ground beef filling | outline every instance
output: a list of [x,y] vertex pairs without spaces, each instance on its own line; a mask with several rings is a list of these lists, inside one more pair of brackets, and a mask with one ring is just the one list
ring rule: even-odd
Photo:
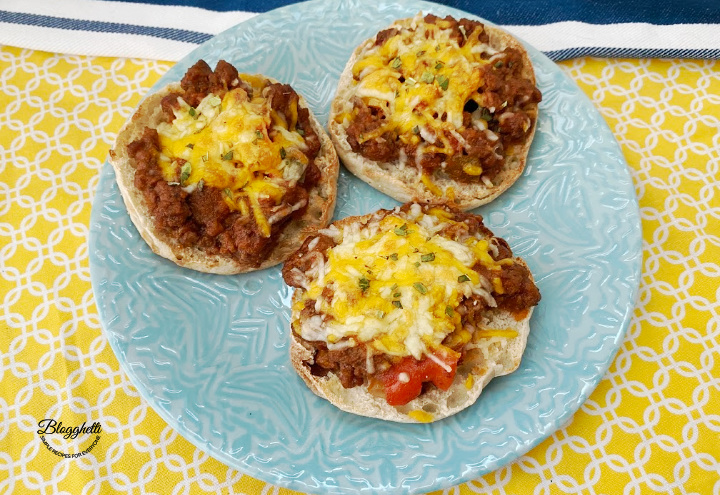
[[[452,135],[447,136],[453,151],[449,154],[441,153],[423,154],[419,162],[428,175],[441,179],[450,178],[462,183],[471,183],[494,178],[504,165],[506,150],[513,145],[525,141],[535,123],[531,116],[532,110],[541,99],[541,93],[530,80],[522,77],[523,65],[522,53],[513,48],[507,48],[499,55],[494,55],[491,62],[479,68],[484,84],[477,90],[482,106],[471,99],[464,105],[463,124],[457,131],[464,141],[464,145]],[[368,105],[358,97],[352,101],[357,113],[346,131],[348,143],[353,151],[373,161],[397,164],[402,150],[410,163],[417,163],[418,144],[402,143],[395,131],[389,131],[374,139],[364,140],[360,137],[386,124],[386,117],[382,108]],[[451,36],[462,48],[467,37],[477,29],[484,29],[481,23],[466,19],[456,20],[449,16],[442,20],[450,23]],[[476,111],[487,123],[487,128],[500,138],[494,141],[484,131],[472,126],[472,116]],[[399,32],[395,29],[389,29],[379,33],[375,45],[380,45]],[[466,174],[463,167],[468,164],[483,167],[483,176]],[[425,18],[425,22],[435,24],[439,18],[429,13]],[[483,31],[480,42],[488,42],[488,34]],[[434,116],[442,121],[447,117],[443,114]],[[490,54],[482,54],[483,58],[490,58]]]
[[[515,314],[521,320],[540,300],[540,294],[526,267],[517,264],[503,265],[501,270],[490,270],[479,263],[472,268],[490,281],[495,277],[500,277],[504,294],[492,293],[498,308],[490,308],[484,298],[477,296],[464,299],[458,308],[463,324],[481,326],[489,311],[506,310]],[[330,350],[325,342],[304,340],[295,330],[295,337],[304,347],[312,352],[313,356],[306,364],[314,376],[325,376],[329,373],[335,374],[346,389],[369,383],[372,376],[389,368],[401,359],[376,354],[372,356],[373,373],[369,373],[367,367],[367,349],[363,342],[350,347]],[[305,275],[310,270],[319,255],[327,262],[329,249],[336,245],[329,236],[321,235],[309,237],[298,252],[287,260],[283,268],[283,278],[290,287],[304,288],[307,281]],[[493,234],[485,227],[481,215],[454,211],[452,219],[456,222],[443,229],[441,235],[460,242],[478,233],[488,236]],[[496,261],[514,257],[505,239],[495,238],[494,244],[496,249],[490,254]],[[315,309],[315,301],[307,301],[299,318],[304,321],[316,315],[328,320],[329,315],[318,313]],[[320,296],[332,302],[333,294],[331,289],[325,289]],[[453,350],[462,353],[458,365],[462,364],[464,355],[461,345]],[[379,218],[392,214],[392,210],[380,211]],[[405,214],[409,211],[410,205],[406,204],[400,208]],[[427,212],[428,206],[423,206],[423,210]]]
[[[223,198],[223,191],[206,185],[187,192],[177,184],[172,185],[164,180],[158,162],[160,151],[159,137],[156,129],[146,128],[142,136],[128,145],[128,153],[135,168],[134,185],[143,195],[156,230],[174,239],[182,246],[200,249],[209,255],[231,256],[257,266],[271,253],[284,226],[292,219],[301,216],[306,208],[290,212],[291,206],[308,199],[309,191],[320,181],[321,173],[315,162],[320,149],[320,140],[310,124],[308,108],[298,108],[297,128],[302,129],[309,150],[306,154],[310,160],[303,177],[296,186],[288,190],[279,205],[270,200],[260,199],[260,207],[267,218],[279,218],[272,225],[270,237],[263,236],[252,215],[244,215],[230,209]],[[241,87],[252,96],[252,87],[240,78],[236,69],[226,62],[220,60],[214,72],[202,59],[187,71],[181,82],[182,92],[173,93],[163,98],[161,105],[165,120],[170,123],[174,118],[173,108],[178,106],[177,98],[181,97],[194,108],[205,96],[212,93],[222,98],[228,90]],[[267,95],[276,111],[283,112],[292,101],[297,102],[298,96],[290,86],[275,83],[266,87]]]

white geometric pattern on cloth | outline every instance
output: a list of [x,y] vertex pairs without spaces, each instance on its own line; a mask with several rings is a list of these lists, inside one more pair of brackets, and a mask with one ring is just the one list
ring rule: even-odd
[[[87,237],[91,202],[100,169],[116,133],[148,88],[169,68],[167,64],[137,60],[64,56],[0,47],[0,371],[0,493],[289,493],[225,467],[188,443],[147,407],[119,367],[100,327],[89,280]],[[631,168],[641,208],[644,243],[643,278],[632,324],[612,367],[573,421],[510,466],[442,493],[619,493],[720,494],[720,290],[720,192],[717,181],[720,171],[720,66],[709,62],[581,59],[561,64],[598,106],[621,145]],[[62,419],[66,424],[99,421],[103,429],[97,449],[79,459],[61,460],[46,450],[35,431],[43,417]],[[51,445],[62,452],[76,453],[88,446],[87,436],[75,440],[49,439]]]

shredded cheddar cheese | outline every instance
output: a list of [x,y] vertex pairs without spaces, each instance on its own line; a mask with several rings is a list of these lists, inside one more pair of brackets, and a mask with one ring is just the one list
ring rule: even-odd
[[408,416],[413,419],[421,423],[429,423],[433,421],[433,415],[425,411],[421,410],[413,410],[408,412]]
[[222,99],[212,93],[207,95],[195,109],[179,98],[179,108],[174,109],[175,119],[170,123],[163,123],[158,126],[161,150],[159,164],[165,180],[172,183],[176,181],[188,191],[198,187],[211,186],[224,191],[223,199],[232,211],[238,211],[243,215],[252,215],[262,234],[268,238],[271,233],[271,222],[265,216],[260,205],[260,200],[270,200],[278,205],[286,191],[302,178],[309,161],[305,153],[307,149],[303,136],[295,129],[297,122],[297,106],[291,105],[286,115],[279,114],[272,109],[262,90],[269,82],[262,78],[250,75],[240,75],[241,79],[253,86],[253,99],[242,87],[228,91]]
[[[397,356],[413,356],[416,360],[431,355],[434,350],[469,342],[473,335],[462,326],[461,315],[456,309],[464,298],[479,294],[491,307],[496,305],[492,295],[492,283],[472,268],[479,262],[491,270],[500,269],[501,265],[490,256],[491,243],[477,235],[471,235],[461,241],[451,240],[440,232],[455,222],[446,210],[433,208],[424,213],[416,204],[407,213],[399,210],[363,225],[351,224],[335,231],[336,245],[327,251],[327,263],[320,257],[307,288],[293,305],[295,315],[308,304],[315,304],[314,310],[327,318],[316,316],[299,321],[296,330],[305,340],[326,342],[331,349],[336,342],[364,342],[376,352]],[[323,294],[326,288],[332,288],[332,300],[328,300]]]
[[[482,107],[477,90],[484,84],[480,69],[498,51],[480,39],[484,29],[478,28],[465,36],[462,46],[452,36],[448,21],[441,19],[427,24],[419,14],[415,18],[399,21],[394,25],[399,31],[377,46],[372,40],[362,48],[352,69],[353,85],[348,102],[357,96],[368,105],[382,109],[385,115],[382,125],[362,136],[360,142],[376,138],[389,131],[396,133],[400,142],[418,144],[420,135],[425,141],[416,155],[418,162],[423,154],[440,153],[451,156],[457,152],[462,140],[457,131],[463,127],[463,112],[467,102],[474,99]],[[475,126],[486,132],[490,141],[496,141],[499,137],[487,128],[487,123],[479,114],[473,119]],[[354,114],[349,109],[336,115],[336,122],[348,126]],[[479,176],[483,172],[479,166],[467,166],[466,173]],[[424,175],[421,181],[432,191],[433,186]]]

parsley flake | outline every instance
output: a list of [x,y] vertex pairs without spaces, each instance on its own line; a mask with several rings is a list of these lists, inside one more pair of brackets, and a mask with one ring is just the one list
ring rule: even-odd
[[425,71],[422,75],[421,77],[421,81],[425,83],[430,84],[435,80],[435,76],[429,71]]
[[445,314],[448,316],[452,318],[454,315],[454,311],[452,307],[448,305],[445,309]]
[[458,277],[458,281],[459,283],[468,282],[470,281],[470,278],[466,275],[464,274]]
[[419,292],[424,295],[425,294],[429,291],[428,290],[421,282],[417,282],[413,284],[413,287]]
[[444,66],[443,62],[438,62],[435,67],[436,70],[439,70],[443,68]]
[[399,236],[407,236],[409,233],[408,229],[408,225],[406,223],[399,227],[398,227],[394,229],[394,233]]
[[402,63],[401,59],[398,57],[397,57],[392,61],[391,66],[393,69],[397,69],[401,67]]
[[[396,253],[392,253],[389,257],[390,260],[397,261],[398,259],[398,254]],[[397,286],[396,284],[395,287]]]
[[221,156],[222,160],[232,160],[233,156],[233,150],[229,150],[229,151]]
[[393,301],[392,302],[393,306],[395,306],[397,308],[402,309],[403,307],[400,301],[399,300],[395,300]]
[[180,182],[182,186],[187,181],[190,176],[192,171],[192,167],[190,163],[186,162],[182,165],[181,169]]
[[369,288],[369,284],[370,284],[369,280],[365,277],[364,276],[359,279],[358,285],[362,293],[365,293]]
[[281,147],[280,150],[280,155],[281,159],[285,159],[287,154],[286,155],[286,151],[284,147]]
[[191,117],[196,117],[197,115],[197,114],[196,110],[192,107],[189,108],[188,112]]
[[429,253],[421,256],[421,261],[424,262],[430,262],[435,260],[435,254],[433,253]]
[[186,146],[187,148],[192,149],[194,148],[194,144],[192,143],[188,143]]
[[449,84],[449,80],[446,76],[442,75],[438,75],[437,78],[438,85],[439,85],[441,89],[446,90],[448,89]]

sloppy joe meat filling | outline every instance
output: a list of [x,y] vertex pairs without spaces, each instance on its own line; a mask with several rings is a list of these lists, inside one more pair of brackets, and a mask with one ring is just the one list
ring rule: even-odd
[[[310,122],[308,109],[299,107],[297,93],[288,85],[267,82],[262,95],[270,102],[272,109],[288,121],[296,118],[296,129],[303,137],[308,161],[301,177],[284,190],[280,199],[262,195],[258,198],[258,206],[264,218],[271,219],[269,234],[258,226],[257,216],[228,206],[228,191],[201,182],[185,188],[181,176],[184,159],[176,159],[177,176],[172,181],[167,181],[159,164],[161,149],[158,130],[147,127],[140,138],[130,143],[127,150],[135,169],[134,185],[143,195],[157,231],[176,240],[181,246],[198,248],[210,255],[230,255],[257,266],[264,260],[276,245],[279,234],[287,222],[303,214],[306,209],[309,191],[320,181],[320,170],[315,163],[320,147],[320,141]],[[193,109],[210,94],[222,99],[228,92],[242,87],[250,100],[253,96],[253,87],[239,76],[238,71],[230,64],[221,60],[214,71],[202,59],[189,69],[181,81],[181,91],[169,94],[162,99],[161,106],[165,122],[173,123],[182,100]]]
[[[511,312],[519,320],[525,317],[528,311],[540,302],[540,294],[526,267],[516,263],[499,264],[501,268],[490,273],[487,267],[478,262],[473,266],[474,270],[487,279],[498,277],[501,281],[491,293],[497,305],[490,308],[486,299],[475,295],[463,299],[457,309],[461,315],[461,327],[478,325],[492,312],[502,310]],[[329,349],[325,342],[304,340],[296,330],[295,336],[305,347],[313,351],[313,359],[307,363],[313,375],[321,377],[333,372],[346,389],[370,383],[373,388],[383,390],[379,382],[385,371],[409,358],[388,355],[376,352],[372,353],[372,369],[368,369],[368,355],[366,343],[358,342],[351,346]],[[310,272],[318,256],[327,262],[329,250],[337,245],[332,238],[322,234],[308,237],[298,252],[286,261],[282,271],[284,280],[289,286],[301,289],[306,287],[306,273]],[[439,233],[452,240],[463,239],[476,234],[492,237],[492,233],[484,226],[481,216],[452,210],[451,224]],[[494,261],[512,258],[513,254],[506,241],[494,237],[496,249],[491,254]],[[458,342],[451,333],[445,339],[442,344],[460,355],[457,365],[461,365],[466,354],[465,342]],[[314,301],[305,303],[300,319],[305,321],[315,316],[327,321],[332,316],[316,311]],[[320,296],[330,302],[333,297],[333,290],[327,286]],[[392,214],[392,210],[384,210],[381,214],[385,216]],[[404,204],[400,211],[407,212],[410,206]],[[427,210],[429,206],[422,206],[423,210]]]

